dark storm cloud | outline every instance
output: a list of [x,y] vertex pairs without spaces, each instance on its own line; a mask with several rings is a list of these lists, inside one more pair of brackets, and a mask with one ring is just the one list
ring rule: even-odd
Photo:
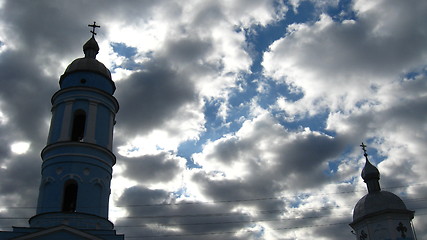
[[[3,20],[7,25],[10,36],[13,36],[12,40],[16,41],[19,46],[29,53],[34,52],[42,55],[36,57],[43,57],[44,53],[47,60],[51,55],[63,57],[70,54],[78,48],[82,46],[79,42],[88,37],[88,34],[81,30],[81,26],[87,25],[87,19],[78,17],[77,13],[89,16],[92,8],[88,6],[80,9],[74,5],[65,6],[63,2],[39,1],[5,1],[2,11]],[[68,37],[71,35],[75,37]]]
[[56,84],[48,77],[43,75],[35,62],[28,58],[26,52],[8,51],[1,56],[0,63],[0,68],[8,70],[0,72],[0,82],[2,85],[2,91],[0,91],[0,100],[2,103],[0,107],[4,114],[10,118],[9,126],[10,130],[14,129],[13,135],[21,137],[24,140],[34,140],[35,143],[42,141],[41,136],[47,136],[47,128],[44,117],[48,116],[50,109],[50,97],[55,91]]
[[283,167],[280,170],[285,174],[293,172],[303,172],[307,171],[306,167],[310,165],[312,171],[318,172],[319,169],[317,169],[321,163],[328,159],[330,159],[340,151],[336,151],[341,149],[336,144],[331,137],[324,136],[320,135],[311,134],[309,135],[300,137],[288,145],[284,146],[281,150],[282,151],[278,158],[282,158],[281,162]]
[[[40,176],[40,171],[29,171],[26,169],[36,169],[41,165],[41,160],[37,158],[32,157],[32,154],[26,154],[7,159],[8,163],[7,165],[7,169],[1,169],[2,180],[0,183],[0,191],[6,195],[19,196],[18,202],[8,202],[12,205],[23,206],[30,206],[34,207],[37,198],[33,198],[37,195]],[[19,178],[15,177],[19,176]]]
[[185,164],[185,160],[177,157],[172,156],[168,153],[160,153],[155,155],[145,155],[140,157],[130,158],[121,158],[121,163],[126,165],[126,169],[124,175],[130,178],[130,179],[138,181],[141,184],[146,185],[158,183],[165,183],[173,180],[178,177],[182,174],[183,166]]
[[164,53],[167,57],[170,62],[169,64],[173,66],[178,66],[181,64],[185,65],[190,63],[197,64],[197,61],[203,59],[207,57],[209,53],[212,53],[212,43],[209,39],[207,40],[202,40],[196,37],[191,38],[185,38],[177,40],[175,39],[166,43],[167,45]]
[[40,179],[40,167],[41,161],[39,157],[38,151],[28,151],[27,154],[17,156],[9,155],[2,155],[1,164],[8,167],[6,168],[0,168],[0,175],[1,179],[0,184],[0,200],[4,209],[1,212],[0,217],[5,219],[0,221],[0,228],[3,230],[9,229],[13,226],[26,226],[27,222],[30,217],[34,216],[36,208]]
[[94,0],[96,1],[80,1],[76,2],[58,1],[48,1],[44,0],[36,1],[25,0],[21,1],[5,1],[1,9],[2,19],[11,38],[7,40],[1,39],[7,46],[8,40],[14,41],[27,52],[33,52],[39,54],[35,57],[46,58],[43,60],[49,60],[49,56],[55,56],[51,64],[59,59],[63,60],[65,56],[78,56],[81,52],[81,48],[84,42],[90,37],[88,27],[86,31],[82,31],[85,26],[95,20],[102,25],[98,33],[99,38],[105,38],[109,30],[108,25],[104,25],[112,22],[111,16],[113,15],[125,22],[131,22],[135,21],[135,16],[141,19],[153,13],[157,6],[161,6],[173,8],[174,4],[164,4],[168,1],[128,1],[124,2],[106,1]]
[[198,186],[203,193],[207,196],[212,199],[227,200],[233,200],[257,198],[268,197],[273,197],[276,191],[280,190],[279,186],[274,183],[275,180],[265,174],[264,170],[257,174],[257,169],[254,169],[253,176],[248,178],[242,179],[220,179],[222,180],[211,179],[209,174],[202,172],[198,172],[193,175],[193,181],[197,182]]
[[132,74],[127,80],[118,82],[117,96],[122,107],[118,116],[120,123],[119,129],[125,128],[124,130],[131,134],[142,134],[163,126],[167,120],[175,116],[186,103],[190,103],[195,100],[194,86],[186,77],[169,68],[168,62],[164,60],[156,60],[156,61],[146,65],[143,71]]
[[[228,235],[224,235],[226,238],[235,235],[232,233],[237,231],[244,226],[250,224],[250,216],[239,211],[233,210],[234,206],[226,203],[222,204],[214,204],[191,202],[186,201],[175,204],[176,199],[172,194],[161,190],[152,190],[141,187],[133,187],[126,190],[118,202],[121,206],[126,207],[129,214],[127,217],[118,220],[116,223],[118,229],[122,226],[139,226],[139,229],[128,229],[128,236],[137,236],[141,237],[146,236],[178,235],[174,239],[181,239],[180,235],[183,235],[182,239],[194,235],[195,236],[199,235],[204,239],[217,239],[219,236],[212,236],[208,233],[215,232],[233,232]],[[233,239],[244,239],[246,238],[233,237]],[[155,237],[158,239],[165,239],[161,237]]]
[[170,132],[175,132],[179,126],[167,126],[166,123],[172,119],[180,119],[181,122],[185,121],[188,110],[192,111],[195,108],[187,109],[189,105],[197,106],[200,97],[195,86],[197,81],[195,75],[206,73],[206,67],[200,63],[212,50],[212,43],[208,41],[202,40],[197,37],[188,37],[180,39],[174,39],[167,41],[164,49],[156,54],[147,62],[143,65],[141,70],[131,75],[125,80],[118,82],[117,98],[118,98],[122,107],[117,119],[121,122],[117,129],[136,135],[139,134],[145,134],[154,129],[166,129]]
[[[240,164],[246,164],[247,169],[243,170],[252,173],[247,175],[245,181],[242,181],[242,185],[248,184],[249,187],[258,180],[262,180],[263,176],[268,176],[270,183],[266,186],[273,186],[275,181],[288,184],[292,181],[292,188],[309,188],[317,186],[319,183],[331,180],[324,173],[327,168],[327,162],[332,160],[339,156],[347,144],[342,138],[336,139],[326,135],[307,130],[300,132],[289,131],[275,123],[271,116],[266,116],[247,124],[245,130],[241,129],[244,134],[237,134],[237,136],[221,139],[212,144],[213,148],[210,149],[203,158],[201,164],[212,163],[221,163],[228,167]],[[252,188],[255,192],[257,188]],[[264,153],[270,153],[265,156]],[[214,184],[219,181],[213,181]],[[254,178],[253,182],[250,178]],[[196,162],[198,158],[196,155]]]

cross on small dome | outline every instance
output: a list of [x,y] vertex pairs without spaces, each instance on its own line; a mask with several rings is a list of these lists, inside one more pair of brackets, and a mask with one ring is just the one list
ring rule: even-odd
[[95,20],[93,24],[88,24],[88,27],[92,27],[92,30],[90,32],[92,33],[92,37],[94,37],[94,35],[98,34],[95,32],[96,28],[100,28],[100,27],[98,24],[97,26]]
[[91,58],[95,59],[99,51],[99,47],[94,37],[97,33],[95,32],[96,28],[100,28],[100,26],[95,24],[97,23],[94,20],[94,23],[87,26],[92,27],[92,29],[90,32],[92,33],[92,37],[84,44],[83,49],[83,50],[85,54],[85,58]]

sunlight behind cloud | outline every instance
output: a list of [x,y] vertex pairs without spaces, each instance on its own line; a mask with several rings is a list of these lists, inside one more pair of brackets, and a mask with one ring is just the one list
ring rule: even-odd
[[16,142],[10,145],[11,151],[16,154],[24,154],[28,151],[30,147],[30,143],[29,142],[19,141],[21,142]]
[[146,136],[140,137],[135,138],[126,145],[118,147],[120,155],[130,157],[135,157],[147,154],[156,154],[160,152],[165,150],[167,151],[176,149],[180,141],[177,141],[177,139],[171,138],[166,131],[156,130]]
[[5,116],[6,115],[2,113],[4,112],[0,112],[0,125],[3,125],[7,123],[9,119],[7,118],[9,117]]

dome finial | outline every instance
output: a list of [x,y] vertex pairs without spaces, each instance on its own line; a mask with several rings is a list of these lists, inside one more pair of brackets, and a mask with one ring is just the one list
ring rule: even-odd
[[363,143],[359,146],[363,149],[366,162],[361,174],[361,176],[364,180],[364,181],[367,185],[369,193],[381,191],[381,189],[379,183],[380,175],[379,171],[376,167],[372,165],[368,158],[368,156],[366,148],[367,146],[362,142]]
[[364,155],[367,161],[369,161],[368,158],[367,150],[366,149],[367,145],[366,145],[362,142],[363,143],[359,146],[362,147],[363,151],[364,151]]
[[85,54],[85,58],[91,58],[95,59],[99,51],[99,47],[94,37],[97,33],[95,32],[96,28],[100,28],[100,26],[95,24],[97,23],[94,20],[94,23],[87,26],[92,27],[92,29],[90,32],[92,33],[92,37],[84,44],[83,49],[83,50]]
[[92,34],[92,38],[94,38],[94,35],[98,34],[95,32],[96,28],[100,28],[100,27],[98,24],[97,26],[95,20],[93,24],[88,24],[88,27],[92,27],[92,30],[90,31]]

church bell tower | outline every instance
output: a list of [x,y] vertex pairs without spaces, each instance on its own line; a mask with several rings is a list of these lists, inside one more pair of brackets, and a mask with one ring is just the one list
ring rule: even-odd
[[99,49],[98,43],[95,39],[95,29],[101,26],[94,24],[88,26],[92,28],[92,37],[83,45],[84,57],[73,61],[66,69],[59,82],[60,88],[52,97],[52,116],[50,129],[46,147],[41,152],[42,163],[41,172],[41,180],[36,215],[29,219],[29,227],[14,227],[12,232],[0,232],[0,240],[66,239],[71,240],[91,239],[96,240],[124,240],[124,235],[116,234],[113,223],[108,220],[110,185],[112,177],[112,168],[115,164],[116,158],[112,152],[113,130],[115,123],[115,116],[119,109],[118,103],[113,95],[115,91],[115,84],[112,80],[110,71],[100,62],[96,59]]
[[110,190],[110,184],[112,176],[112,167],[117,160],[112,152],[113,129],[115,121],[115,116],[119,108],[118,102],[113,96],[115,85],[107,68],[95,58],[100,48],[95,39],[95,28],[100,27],[93,23],[92,37],[83,45],[85,57],[76,59],[69,65],[60,79],[60,90],[55,93],[52,98],[52,119],[46,147],[42,151],[41,156],[43,161],[42,168],[42,180],[40,188],[36,215],[30,219],[30,227],[49,227],[62,224],[80,228],[97,229],[112,229],[113,225],[108,220],[108,210]]
[[42,162],[42,180],[40,188],[36,215],[30,219],[30,226],[46,228],[64,224],[68,226],[80,229],[113,229],[113,225],[108,219],[110,184],[112,176],[112,168],[116,161],[115,156],[112,152],[113,130],[115,122],[115,116],[119,108],[118,102],[113,95],[115,89],[115,85],[111,78],[110,71],[100,62],[96,58],[99,48],[98,44],[95,39],[95,28],[100,27],[93,23],[92,36],[83,46],[85,57],[76,59],[69,65],[60,79],[60,90],[55,93],[52,98],[52,116],[50,130],[46,147],[41,151]]

